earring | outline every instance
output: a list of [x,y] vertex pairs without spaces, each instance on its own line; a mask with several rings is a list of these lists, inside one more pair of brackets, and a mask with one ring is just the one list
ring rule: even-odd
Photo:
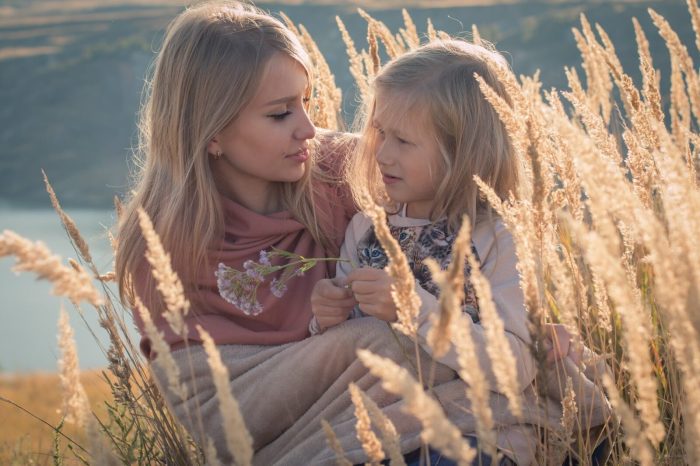
[[216,160],[219,160],[222,156],[223,155],[222,151],[218,150],[217,151],[214,156],[215,161]]

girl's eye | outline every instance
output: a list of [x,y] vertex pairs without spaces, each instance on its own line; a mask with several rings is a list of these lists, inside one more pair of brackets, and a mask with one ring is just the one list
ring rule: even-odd
[[411,142],[403,139],[399,137],[396,137],[397,141],[401,144],[411,144]]
[[282,113],[269,115],[269,117],[273,119],[278,121],[282,120],[292,113],[290,112],[292,111],[286,111]]

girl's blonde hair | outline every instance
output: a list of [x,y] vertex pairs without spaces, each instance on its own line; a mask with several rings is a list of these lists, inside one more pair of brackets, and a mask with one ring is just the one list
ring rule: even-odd
[[503,98],[510,102],[507,92],[497,77],[496,67],[508,67],[502,55],[485,47],[454,39],[433,41],[394,59],[385,65],[374,80],[371,96],[358,120],[362,136],[346,173],[356,203],[360,206],[363,193],[369,193],[375,201],[390,209],[397,209],[387,197],[375,157],[379,142],[378,132],[373,123],[378,93],[389,101],[381,103],[391,119],[408,118],[411,126],[429,131],[437,142],[441,156],[441,174],[430,219],[434,221],[446,217],[452,230],[458,228],[463,214],[468,214],[473,226],[483,217],[492,214],[489,205],[480,195],[472,177],[477,175],[494,190],[502,200],[512,192],[515,196],[518,179],[518,164],[506,129],[496,112],[482,94],[473,75],[477,74]]
[[[233,120],[254,96],[270,58],[278,52],[290,57],[302,66],[311,82],[311,61],[296,36],[279,21],[249,5],[225,1],[205,3],[186,10],[170,23],[155,64],[151,82],[146,85],[140,117],[140,142],[136,157],[135,187],[119,222],[116,265],[121,298],[128,300],[133,292],[129,279],[144,262],[145,243],[139,227],[137,208],[142,207],[151,218],[160,237],[186,287],[192,284],[198,272],[208,265],[207,254],[223,237],[224,218],[209,162],[208,143]],[[304,177],[295,183],[279,183],[282,202],[295,218],[304,224],[317,242],[327,248],[331,243],[319,226],[313,204],[312,178],[320,175],[313,156],[308,159]],[[154,294],[145,299],[154,300]]]

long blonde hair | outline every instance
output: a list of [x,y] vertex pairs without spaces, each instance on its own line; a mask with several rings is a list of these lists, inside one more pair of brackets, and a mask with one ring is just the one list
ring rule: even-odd
[[373,125],[377,92],[390,99],[381,105],[392,108],[389,114],[396,118],[424,117],[411,122],[412,127],[425,124],[437,142],[441,155],[441,168],[444,175],[439,182],[430,218],[434,221],[446,217],[451,228],[458,228],[463,214],[468,214],[473,227],[482,217],[492,215],[489,206],[480,196],[473,178],[476,174],[496,191],[502,200],[512,192],[515,196],[518,179],[518,163],[506,129],[496,112],[482,94],[474,77],[475,72],[502,97],[509,102],[509,97],[494,71],[496,66],[508,66],[502,56],[488,48],[456,40],[436,40],[398,57],[387,63],[375,78],[372,88],[373,94],[367,102],[355,125],[360,128],[362,136],[345,174],[355,199],[360,206],[362,193],[369,193],[375,201],[390,209],[397,209],[387,197],[375,157],[379,142],[377,129]]
[[[116,270],[122,300],[129,300],[133,292],[129,279],[144,262],[145,243],[139,227],[137,208],[142,207],[151,218],[160,237],[186,287],[190,286],[200,269],[207,266],[207,253],[223,235],[224,219],[207,152],[207,143],[231,122],[254,96],[267,63],[273,54],[282,53],[302,65],[311,83],[311,61],[296,36],[279,21],[251,6],[229,1],[219,1],[202,4],[186,10],[173,20],[167,29],[163,44],[154,65],[152,80],[146,85],[140,117],[140,142],[136,157],[135,186],[119,222]],[[313,155],[308,160],[304,176],[298,182],[281,184],[282,201],[291,214],[304,224],[317,242],[326,247],[331,243],[318,225],[314,208],[311,178],[319,175]]]

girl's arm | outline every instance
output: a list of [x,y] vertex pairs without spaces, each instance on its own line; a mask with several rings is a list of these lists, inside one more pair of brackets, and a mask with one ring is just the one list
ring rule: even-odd
[[[531,341],[527,325],[527,316],[522,291],[520,287],[519,274],[516,268],[517,258],[512,237],[500,218],[490,222],[482,222],[476,226],[472,238],[481,262],[481,271],[490,284],[494,303],[497,311],[504,324],[506,339],[517,364],[517,378],[520,391],[524,390],[534,380],[536,364],[529,347]],[[471,335],[474,342],[480,366],[489,384],[491,390],[498,392],[496,380],[486,348],[488,343],[482,325],[473,324],[470,319],[464,319],[470,325]],[[419,326],[418,333],[421,346],[432,355],[431,349],[427,343],[427,335],[432,326],[430,314],[438,311],[438,303],[435,297],[422,288],[416,287],[422,302],[419,318]],[[452,346],[447,354],[437,360],[455,370],[459,369],[456,352]]]
[[[489,280],[496,310],[503,321],[506,339],[516,361],[518,386],[521,391],[531,383],[535,375],[535,363],[529,348],[530,340],[523,294],[520,288],[519,275],[516,268],[517,260],[512,236],[498,218],[492,222],[481,222],[475,229],[472,238],[480,258],[482,274]],[[389,322],[396,321],[396,308],[390,295],[391,280],[386,271],[364,267],[352,269],[349,263],[339,263],[336,278],[349,281],[361,308],[365,313]],[[439,312],[438,299],[416,283],[416,291],[421,301],[418,322],[418,339],[423,349],[432,355],[431,349],[427,342],[427,336],[432,326],[430,315]],[[492,391],[499,391],[486,349],[487,343],[482,325],[472,323],[471,319],[464,319],[470,327],[480,365]],[[348,229],[342,254],[357,261],[356,244],[371,224],[368,218],[361,220],[357,214]],[[451,348],[447,354],[436,360],[458,371],[459,367],[455,350]]]

